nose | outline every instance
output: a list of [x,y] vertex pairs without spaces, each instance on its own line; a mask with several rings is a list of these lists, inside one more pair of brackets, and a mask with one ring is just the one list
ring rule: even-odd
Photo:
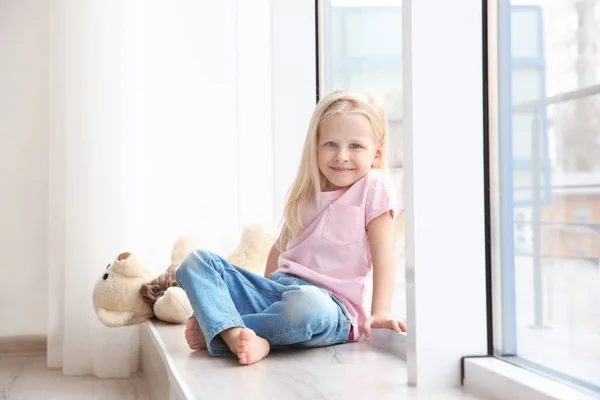
[[348,155],[345,149],[341,148],[340,148],[338,152],[336,154],[334,158],[334,161],[339,162],[343,162],[348,161]]

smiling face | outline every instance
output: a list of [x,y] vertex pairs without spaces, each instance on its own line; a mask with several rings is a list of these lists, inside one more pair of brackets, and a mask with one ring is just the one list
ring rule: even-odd
[[366,175],[371,169],[375,161],[381,158],[381,148],[376,142],[372,127],[366,116],[359,114],[349,113],[345,114],[335,114],[320,123],[317,146],[318,158],[318,166],[321,173],[326,179],[326,186],[323,190],[328,191],[340,189],[351,185]]

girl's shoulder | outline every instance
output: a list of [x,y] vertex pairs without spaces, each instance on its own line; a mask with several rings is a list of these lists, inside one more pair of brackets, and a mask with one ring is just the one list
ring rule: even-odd
[[387,172],[378,169],[374,169],[369,171],[365,177],[365,187],[367,190],[374,189],[385,189],[393,191],[393,177]]
[[368,180],[372,180],[383,179],[389,178],[388,173],[385,172],[379,169],[371,169],[367,174],[366,176]]
[[388,205],[395,210],[403,210],[404,206],[403,198],[404,196],[402,184],[403,180],[402,171],[394,170],[389,172],[385,172],[380,170],[372,170],[367,174],[365,182],[365,200],[367,208],[372,207],[378,208],[379,206]]

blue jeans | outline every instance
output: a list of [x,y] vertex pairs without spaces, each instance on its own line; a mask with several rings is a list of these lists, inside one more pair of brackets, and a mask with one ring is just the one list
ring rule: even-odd
[[313,347],[344,343],[348,340],[351,327],[345,307],[328,291],[293,276],[278,272],[271,274],[270,279],[254,274],[232,264],[216,254],[208,251],[196,250],[183,261],[176,272],[176,282],[186,292],[196,317],[205,337],[208,351],[212,355],[227,355],[232,354],[228,347],[219,335],[222,331],[235,327],[247,327],[269,342],[271,346],[290,346]]

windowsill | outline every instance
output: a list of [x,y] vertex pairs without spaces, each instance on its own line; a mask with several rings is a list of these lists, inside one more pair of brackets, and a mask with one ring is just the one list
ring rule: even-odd
[[484,357],[480,358],[468,358],[464,360],[464,386],[468,392],[484,398],[503,399],[507,398],[537,400],[591,400],[597,398],[591,395],[564,384],[493,357]]
[[311,349],[274,351],[264,360],[254,366],[246,368],[239,365],[233,357],[212,357],[205,351],[190,351],[184,339],[184,326],[153,321],[142,324],[142,366],[153,398],[189,399],[202,398],[313,398],[320,397],[319,393],[327,392],[326,398],[384,398],[392,393],[404,393],[413,389],[407,387],[404,353],[405,335],[390,331],[376,330],[370,338],[356,343]]
[[381,348],[400,358],[406,362],[406,333],[399,333],[389,330],[377,329],[372,331],[371,337],[370,337],[365,340],[377,347]]

